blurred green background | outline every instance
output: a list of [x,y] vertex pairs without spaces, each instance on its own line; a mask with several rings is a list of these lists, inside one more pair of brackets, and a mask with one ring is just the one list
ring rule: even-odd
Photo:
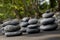
[[2,21],[6,19],[10,19],[19,18],[20,19],[24,17],[35,17],[40,18],[43,13],[47,10],[50,10],[54,12],[56,11],[58,7],[58,2],[60,1],[54,0],[0,0],[0,20]]

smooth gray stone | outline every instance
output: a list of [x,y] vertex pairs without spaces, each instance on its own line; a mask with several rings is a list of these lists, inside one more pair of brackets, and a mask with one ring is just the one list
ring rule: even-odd
[[55,23],[55,18],[44,18],[40,20],[40,24],[45,25],[51,24]]
[[0,34],[2,34],[3,28],[0,28]]
[[3,26],[0,30],[0,33],[4,34],[5,33],[4,28]]
[[7,21],[3,23],[2,26],[2,27],[6,27],[5,26],[10,24],[11,21]]
[[31,18],[27,17],[24,17],[22,20],[22,22],[29,22],[27,21]]
[[19,24],[19,20],[17,19],[13,19],[15,20],[11,20],[10,25],[18,25]]
[[39,33],[40,31],[40,29],[28,29],[25,31],[29,34],[35,33]]
[[26,27],[30,24],[27,22],[22,22],[18,25],[20,25],[20,27]]
[[6,31],[2,30],[2,34],[4,35]]
[[14,20],[7,21],[2,24],[2,27],[5,27],[7,25],[18,25],[19,24],[19,20],[18,19],[14,19]]
[[21,32],[26,32],[26,29],[28,28],[23,27],[19,30],[21,30]]
[[18,26],[8,25],[4,27],[4,30],[8,32],[10,32],[20,30],[20,27]]
[[36,24],[34,25],[28,25],[27,28],[31,29],[38,28],[40,26]]
[[5,35],[6,37],[17,36],[22,35],[22,33],[19,29],[19,31],[13,32],[6,32]]
[[38,23],[38,19],[31,19],[27,22],[30,24],[37,24]]
[[48,18],[53,17],[54,13],[50,12],[52,13],[45,13],[41,16],[44,18]]
[[52,30],[56,30],[58,26],[58,24],[52,24],[50,25],[42,25],[40,26],[40,30],[48,31]]

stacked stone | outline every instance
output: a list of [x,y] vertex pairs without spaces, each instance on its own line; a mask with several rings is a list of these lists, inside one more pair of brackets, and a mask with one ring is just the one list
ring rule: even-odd
[[41,19],[40,24],[41,24],[40,29],[46,31],[55,30],[58,26],[59,25],[55,23],[55,18],[53,17],[54,13],[53,13],[48,10],[47,12],[42,15],[43,19]]
[[27,27],[26,32],[29,34],[35,33],[39,33],[40,31],[38,23],[38,19],[32,18],[28,21],[29,25]]
[[15,19],[14,20],[8,21],[3,23],[2,26],[3,26],[2,31],[3,29],[2,34],[3,32],[5,36],[12,36],[21,35],[23,33],[19,30],[22,29],[17,25],[19,24],[19,20]]
[[19,24],[19,20],[18,19],[15,19],[7,21],[2,24],[2,27],[4,27],[8,25],[15,25],[15,26]]
[[21,32],[26,33],[26,29],[29,24],[28,22],[30,18],[28,17],[24,17],[21,21],[19,25],[20,25],[21,29]]

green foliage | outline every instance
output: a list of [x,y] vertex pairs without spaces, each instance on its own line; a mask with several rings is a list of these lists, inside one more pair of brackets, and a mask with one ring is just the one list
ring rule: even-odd
[[[16,18],[17,14],[22,18],[22,17],[26,16],[30,16],[35,15],[37,9],[34,8],[36,8],[35,3],[34,5],[35,0],[31,1],[33,0],[0,0],[0,19],[4,20],[8,18]],[[46,1],[45,3],[41,5],[37,5],[38,9],[41,13],[43,13],[48,9],[50,8],[48,7],[53,8],[55,8],[56,4],[56,1],[53,0],[50,2],[52,5],[48,5]],[[18,11],[18,13],[14,13],[16,12],[13,10],[17,9]],[[33,2],[33,3],[32,4],[32,2]],[[54,4],[52,4],[52,3],[53,3]],[[32,7],[32,5],[33,5],[33,6]],[[52,6],[53,7],[51,7],[51,6]]]
[[46,2],[41,5],[39,5],[39,8],[43,14],[49,7],[49,4],[48,6],[47,2]]

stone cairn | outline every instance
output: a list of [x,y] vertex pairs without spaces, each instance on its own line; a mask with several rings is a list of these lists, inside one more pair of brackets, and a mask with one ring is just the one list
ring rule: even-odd
[[34,33],[40,32],[39,28],[38,27],[40,26],[37,25],[38,21],[38,19],[32,18],[31,19],[27,17],[24,17],[20,23],[21,31],[24,33],[29,33],[27,34]]
[[28,34],[37,33],[41,32],[40,31],[38,23],[38,19],[34,18],[33,18],[28,21],[29,25],[27,26],[27,30],[26,30]]
[[13,36],[22,35],[22,32],[20,30],[21,28],[17,25],[19,24],[19,20],[17,19],[13,19],[15,20],[11,20],[3,23],[2,26],[4,28],[0,28],[2,29],[2,33],[6,36],[8,37],[9,36]]
[[[42,15],[43,18],[40,20],[40,24],[39,23],[38,19],[34,18],[25,17],[21,21],[17,19],[13,19],[13,20],[7,21],[2,24],[2,28],[1,29],[2,29],[2,32],[6,36],[8,37],[8,36],[17,36],[17,35],[22,35],[23,33],[32,34],[32,33],[39,33],[40,32],[40,30],[44,30],[44,31],[47,30],[48,31],[48,30],[55,30],[59,26],[55,23],[55,18],[53,17],[54,13],[51,12],[50,11],[48,11]],[[41,25],[40,25],[41,24]]]
[[21,32],[26,33],[27,26],[30,24],[28,22],[30,18],[28,17],[24,17],[21,21],[19,25],[20,25],[21,29]]
[[27,34],[34,33],[39,33],[40,32],[39,25],[36,23],[38,23],[38,19],[34,18],[24,17],[21,21],[17,19],[12,20],[4,22],[2,25],[2,29],[1,27],[2,31],[2,33],[6,36],[8,37],[13,36],[22,35],[24,33],[29,33]]
[[53,17],[54,13],[53,13],[48,10],[49,11],[45,11],[47,12],[43,14],[42,17],[43,17],[40,21],[41,27],[40,25],[40,30],[49,31],[54,30],[59,26],[57,25],[59,24],[55,23],[55,18]]

